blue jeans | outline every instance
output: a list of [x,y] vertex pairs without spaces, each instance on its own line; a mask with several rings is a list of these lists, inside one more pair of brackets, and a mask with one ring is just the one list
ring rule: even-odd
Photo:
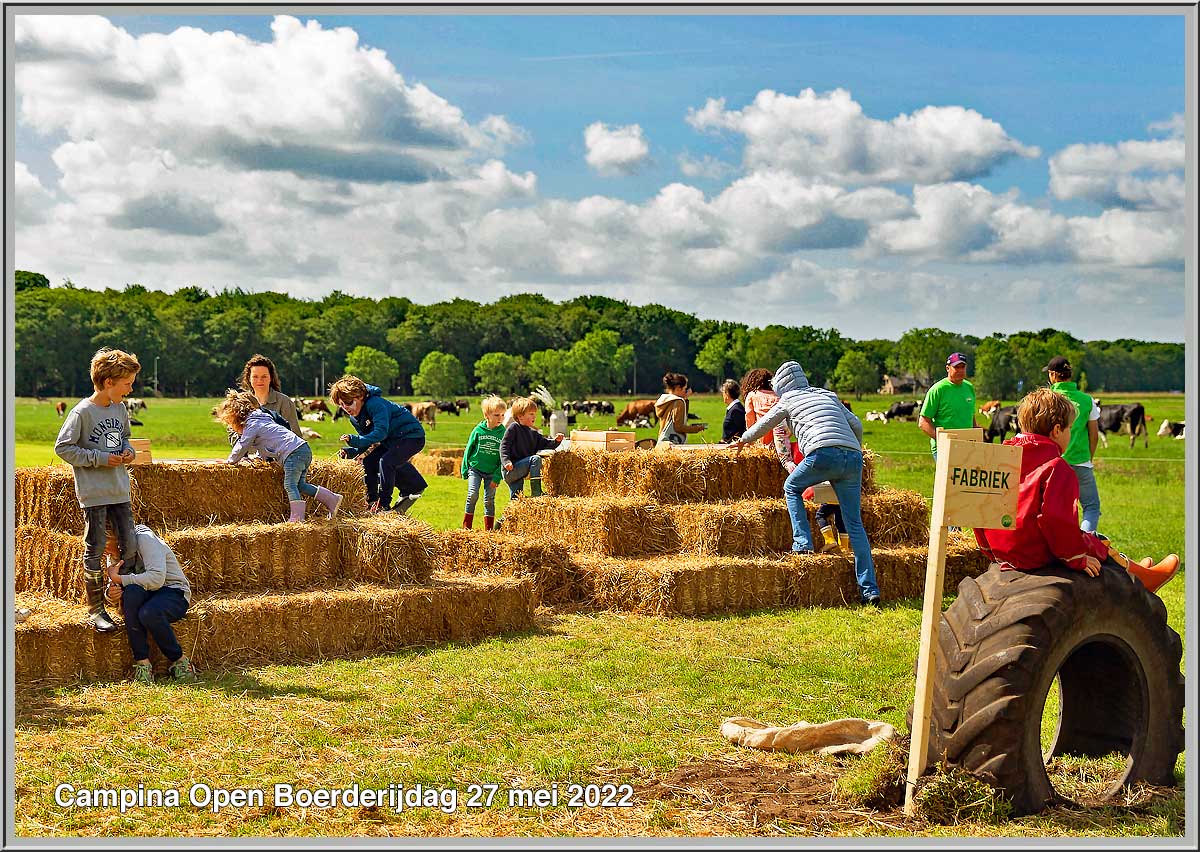
[[805,456],[785,481],[784,493],[793,527],[793,552],[813,552],[812,535],[802,495],[809,486],[828,480],[837,495],[841,516],[853,549],[857,582],[863,599],[880,596],[869,543],[861,518],[861,483],[863,456],[862,451],[841,447],[822,447]]
[[316,495],[317,487],[307,482],[306,474],[313,458],[311,448],[306,442],[290,453],[283,461],[283,484],[290,500],[295,501]]
[[411,463],[411,458],[423,449],[426,438],[422,435],[415,438],[389,439],[379,445],[363,458],[364,480],[369,504],[378,501],[383,509],[390,508],[394,490],[398,489],[401,497],[422,493],[428,486],[427,482]]
[[492,475],[483,473],[470,466],[468,470],[468,489],[465,507],[465,514],[474,514],[481,488],[484,494],[484,509],[486,517],[495,517],[495,504],[496,486],[493,481]]
[[1101,514],[1099,493],[1093,468],[1080,465],[1071,465],[1077,476],[1079,487],[1079,500],[1082,511],[1081,529],[1086,532],[1095,532],[1098,527],[1098,522]]
[[527,476],[533,478],[540,478],[543,458],[537,454],[514,463],[512,469],[505,474],[504,479],[509,485],[512,497],[523,492],[523,481]]
[[147,634],[153,637],[159,649],[172,664],[184,655],[170,624],[183,618],[188,608],[188,603],[180,589],[164,587],[150,592],[140,585],[124,585],[122,592],[122,605],[128,640],[135,660],[149,659],[149,647]]

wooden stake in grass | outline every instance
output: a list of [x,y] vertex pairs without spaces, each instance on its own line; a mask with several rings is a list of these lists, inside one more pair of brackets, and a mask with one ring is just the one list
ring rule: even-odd
[[937,438],[937,457],[922,619],[904,812],[911,816],[915,811],[914,793],[917,781],[926,766],[932,698],[933,658],[941,609],[949,525],[980,528],[1011,528],[1015,522],[1022,453],[1022,448],[981,443],[976,440],[956,440],[956,436],[942,432]]

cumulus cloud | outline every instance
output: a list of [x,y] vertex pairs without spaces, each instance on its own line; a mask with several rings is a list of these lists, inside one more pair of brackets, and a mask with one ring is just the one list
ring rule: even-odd
[[53,204],[52,196],[36,175],[31,172],[25,163],[16,160],[14,185],[15,207],[14,214],[17,225],[32,225],[45,221],[49,207]]
[[1172,120],[1151,125],[1150,130],[1166,130],[1170,135],[1168,139],[1123,141],[1116,144],[1078,144],[1069,146],[1050,158],[1050,192],[1058,199],[1088,199],[1104,207],[1143,210],[1182,211],[1185,202],[1186,192],[1183,173],[1186,155],[1182,118],[1176,115]]
[[677,156],[677,162],[682,173],[688,178],[703,178],[713,180],[718,180],[727,177],[735,171],[735,167],[710,155],[704,155],[698,158],[693,157],[686,151]]
[[687,121],[698,130],[735,132],[746,138],[745,165],[751,169],[780,169],[842,183],[933,183],[981,177],[1012,156],[1037,157],[1041,151],[1010,138],[1001,125],[970,109],[957,106],[939,107],[931,106],[884,121],[864,116],[862,108],[844,88],[818,95],[811,87],[794,96],[761,90],[751,104],[740,110],[727,110],[724,98],[709,99],[702,108],[689,110]]
[[586,161],[591,168],[602,174],[628,175],[637,172],[649,158],[649,147],[638,124],[616,127],[610,127],[601,122],[594,122],[585,129],[584,136],[587,150]]

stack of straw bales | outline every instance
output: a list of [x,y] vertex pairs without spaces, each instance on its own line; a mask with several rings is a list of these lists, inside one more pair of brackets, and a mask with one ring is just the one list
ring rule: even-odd
[[456,457],[431,454],[418,454],[412,457],[411,462],[416,469],[424,476],[456,476],[460,474],[461,468],[462,456]]
[[451,575],[529,577],[535,584],[540,602],[546,604],[562,604],[578,599],[581,591],[577,570],[566,547],[558,543],[501,532],[478,530],[451,530],[441,533],[440,546],[436,561],[443,573]]

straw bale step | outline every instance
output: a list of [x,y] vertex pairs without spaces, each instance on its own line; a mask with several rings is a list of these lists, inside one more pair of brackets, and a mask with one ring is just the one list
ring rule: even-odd
[[451,456],[427,454],[422,453],[412,457],[411,462],[418,472],[425,476],[456,476],[460,474],[462,459],[461,455],[457,458]]
[[[671,503],[781,497],[786,474],[773,450],[762,446],[747,447],[739,456],[725,448],[697,448],[685,453],[668,450],[621,452],[581,449],[556,452],[548,456],[543,465],[543,482],[548,494],[561,497],[640,496],[656,502]],[[864,451],[863,494],[875,491],[874,455],[868,448]]]
[[[255,522],[273,523],[288,517],[288,502],[282,485],[282,465],[263,462],[235,465],[211,464],[196,462],[173,462],[131,466],[130,471],[132,504],[135,518],[159,531],[190,526]],[[83,515],[74,492],[73,468],[61,464],[43,467],[19,468],[15,471],[15,523],[79,534],[83,531]],[[308,481],[344,495],[340,511],[347,515],[363,515],[367,508],[361,463],[350,460],[315,458],[307,475]],[[315,501],[309,500],[310,517],[325,511]]]
[[436,447],[427,449],[428,456],[443,457],[457,459],[460,463],[465,454],[465,447]]
[[[422,522],[391,514],[302,523],[252,523],[166,530],[162,536],[175,553],[195,594],[297,590],[358,582],[392,585],[426,582],[434,570],[441,541],[438,533]],[[44,593],[69,601],[83,601],[82,565],[84,546],[81,536],[24,525],[15,532],[15,590]]]
[[[835,555],[752,557],[717,557],[675,556],[635,559],[577,555],[575,559],[586,598],[599,608],[629,611],[647,614],[694,616],[780,606],[826,607],[841,606],[859,600],[851,559]],[[923,593],[927,548],[882,548],[873,551],[877,576],[884,600],[918,597]],[[987,562],[977,550],[963,542],[954,542],[948,552],[945,588],[953,588],[964,576],[975,576],[986,570]]]
[[[505,510],[504,529],[537,540],[560,543],[577,552],[609,556],[631,556],[686,552],[699,555],[759,555],[792,549],[792,529],[784,499],[757,499],[712,503],[653,503],[637,497],[598,496],[590,498],[528,498],[516,501]],[[925,543],[928,538],[928,505],[920,493],[884,488],[862,498],[863,523],[873,547]],[[817,531],[816,503],[807,503],[811,530]]]
[[437,575],[502,576],[528,577],[533,579],[541,603],[550,604],[564,603],[579,599],[581,592],[571,555],[564,545],[509,533],[461,529],[442,532],[436,561],[440,567]]
[[[349,588],[270,595],[234,595],[195,599],[188,615],[174,626],[183,649],[201,669],[359,657],[449,641],[469,642],[533,627],[535,589],[531,579],[444,577],[424,586],[388,588],[364,584]],[[18,682],[118,679],[130,676],[131,656],[124,630],[98,635],[86,620],[86,607],[43,596],[18,594],[17,605],[31,607],[33,614],[15,629],[15,677]],[[166,665],[151,644],[157,669]]]

